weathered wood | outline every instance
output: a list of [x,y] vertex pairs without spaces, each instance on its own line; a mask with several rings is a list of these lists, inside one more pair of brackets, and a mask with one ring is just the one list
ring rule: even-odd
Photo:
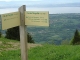
[[28,56],[27,49],[28,51],[27,46],[27,35],[25,23],[25,16],[26,6],[24,5],[19,8],[20,16],[20,41],[21,53],[21,59],[24,60],[28,60]]

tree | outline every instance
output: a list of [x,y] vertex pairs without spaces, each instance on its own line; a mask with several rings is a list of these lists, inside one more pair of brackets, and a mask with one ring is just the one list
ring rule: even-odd
[[0,39],[1,37],[2,33],[1,35],[1,29],[0,32]]
[[6,32],[6,36],[5,37],[9,39],[20,40],[19,36],[20,38],[19,33],[19,27],[15,27],[8,29]]
[[32,43],[30,42],[35,43],[33,39],[29,33],[27,33],[27,38],[29,43]]
[[71,44],[75,45],[80,43],[80,36],[78,30],[76,29],[74,36],[74,37],[71,42]]
[[[11,28],[6,31],[6,34],[5,38],[9,39],[20,40],[20,39],[19,26],[18,28],[18,26],[16,27]],[[29,43],[34,43],[34,42],[30,34],[28,32],[27,37]]]

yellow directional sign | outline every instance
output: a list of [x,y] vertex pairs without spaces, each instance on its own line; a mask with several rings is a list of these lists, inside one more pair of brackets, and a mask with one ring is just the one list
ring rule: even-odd
[[14,13],[9,13],[3,14],[1,15],[2,21],[2,30],[3,30],[17,26],[21,25],[20,24],[20,13],[18,12],[12,12]]
[[40,26],[49,26],[49,12],[47,11],[26,11],[25,14],[25,25]]

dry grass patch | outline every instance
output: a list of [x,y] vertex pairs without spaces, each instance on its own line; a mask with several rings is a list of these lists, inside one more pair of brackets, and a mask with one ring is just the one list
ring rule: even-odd
[[[20,49],[20,42],[16,42],[6,41],[0,41],[0,51],[3,51],[14,50]],[[29,49],[37,46],[41,46],[43,45],[39,44],[28,43],[26,47]]]

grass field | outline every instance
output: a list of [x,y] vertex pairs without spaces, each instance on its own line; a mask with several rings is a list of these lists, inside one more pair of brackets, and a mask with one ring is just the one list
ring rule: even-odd
[[[41,46],[37,46],[33,48],[28,49],[28,60],[80,60],[80,45],[74,45],[76,46],[68,45],[61,45],[57,46],[55,45],[45,44]],[[20,44],[19,46],[19,41],[9,40],[4,38],[0,38],[0,60],[21,60],[20,47],[19,48]]]

